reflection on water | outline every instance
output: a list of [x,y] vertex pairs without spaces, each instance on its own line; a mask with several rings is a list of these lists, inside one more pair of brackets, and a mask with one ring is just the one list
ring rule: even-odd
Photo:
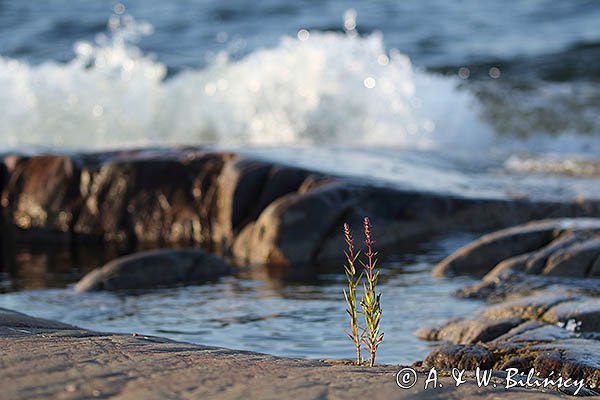
[[16,243],[11,241],[9,236],[4,232],[4,239],[1,243],[0,260],[0,293],[14,291],[47,288],[61,288],[77,280],[84,274],[118,256],[124,254],[123,250],[115,247],[87,244],[78,245],[72,248],[67,243],[42,243],[28,242]]
[[[43,286],[59,286],[75,280],[83,271],[74,266],[74,262],[83,264],[84,257],[59,252],[55,255],[20,252],[20,264],[15,263],[8,273],[15,284],[12,288],[27,289],[0,295],[0,306],[97,330],[165,336],[177,340],[263,352],[279,355],[314,358],[352,358],[353,349],[343,332],[346,322],[342,292],[344,280],[342,273],[319,274],[313,281],[291,282],[267,277],[269,273],[259,268],[209,284],[131,293],[100,293],[76,294],[70,288],[54,289],[38,289]],[[425,356],[430,346],[414,337],[413,331],[426,324],[441,322],[448,318],[470,312],[479,306],[477,302],[454,298],[451,293],[465,284],[465,280],[441,280],[430,276],[431,265],[442,256],[469,238],[433,241],[412,250],[399,250],[384,261],[381,279],[384,315],[381,327],[386,334],[377,360],[388,363],[410,363]],[[35,260],[29,268],[27,260]]]
[[34,289],[40,288],[62,286],[63,279],[68,279],[69,275],[73,273],[71,266],[76,263],[73,256],[68,248],[61,248],[61,246],[50,248],[47,246],[25,245],[15,248],[4,245],[2,249],[2,256],[0,264],[0,271],[2,271],[2,285],[0,290],[7,291]]

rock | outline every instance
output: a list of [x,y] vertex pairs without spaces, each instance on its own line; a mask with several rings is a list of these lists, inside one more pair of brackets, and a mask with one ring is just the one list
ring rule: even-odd
[[524,272],[527,268],[528,263],[532,257],[532,253],[528,253],[520,255],[514,256],[500,262],[488,273],[484,277],[483,281],[488,282],[494,280],[497,276],[511,274],[517,272]]
[[526,371],[533,367],[540,377],[549,377],[551,373],[564,379],[583,379],[588,387],[594,389],[600,387],[600,341],[578,338],[576,333],[556,326],[537,321],[528,321],[514,328],[505,334],[485,344],[444,345],[436,348],[427,356],[423,363],[423,367],[432,367],[448,369],[455,368],[473,370],[477,368],[503,370],[507,368],[517,368],[522,371]]
[[600,294],[600,239],[600,234],[593,231],[582,231],[578,232],[564,232],[549,244],[537,250],[512,257],[500,262],[488,273],[484,276],[482,281],[460,290],[458,294],[462,297],[481,298],[491,301],[498,301],[510,296],[522,296],[536,290],[553,288],[563,292],[567,291],[572,292],[581,291]]
[[510,368],[515,368],[520,371],[529,371],[532,367],[535,357],[531,355],[527,355],[523,356],[518,356],[511,358],[507,360],[501,365],[499,369],[505,371]]
[[550,276],[564,276],[580,278],[587,277],[595,262],[600,259],[600,234],[597,237],[572,244],[569,246],[556,252],[549,257],[546,265],[542,272],[543,275]]
[[552,255],[562,251],[572,245],[586,239],[590,232],[571,232],[567,231],[559,236],[559,237],[546,246],[528,255],[524,272],[531,274],[541,274],[549,259]]
[[482,276],[489,271],[501,261],[526,253],[543,246],[550,242],[553,238],[558,224],[552,221],[545,221],[506,229],[486,235],[455,252],[437,265],[433,272],[435,276],[465,275],[465,274]]
[[479,342],[487,342],[504,334],[524,321],[524,319],[517,317],[510,317],[499,319],[493,319],[481,317],[473,319],[466,319],[452,320],[437,328],[424,328],[420,329],[416,332],[416,336],[424,340],[435,341],[443,341],[454,344],[475,344]]
[[267,162],[238,157],[231,160],[224,166],[223,171],[217,182],[217,206],[213,218],[213,241],[220,250],[226,253],[230,251],[235,236],[248,224],[256,220],[264,209],[282,196],[298,191],[305,180],[311,178],[310,173],[306,170],[281,166]]
[[484,281],[492,281],[503,275],[505,276],[516,273],[539,274],[550,275],[552,274],[544,274],[544,269],[547,263],[556,256],[568,252],[571,247],[581,242],[587,241],[596,235],[589,231],[575,232],[568,231],[561,234],[547,245],[534,251],[509,258],[499,263],[488,273],[484,276]]
[[592,265],[588,272],[588,275],[594,277],[600,277],[600,258],[598,258]]
[[489,307],[483,310],[480,315],[487,318],[494,319],[502,319],[516,317],[527,319],[536,319],[541,317],[547,310],[556,305],[574,299],[573,295],[562,293],[552,293],[542,292],[539,293],[505,302],[500,304]]
[[90,192],[74,229],[76,235],[80,238],[99,237],[106,241],[161,244],[182,244],[186,245],[210,243],[208,228],[204,226],[209,219],[200,212],[201,202],[196,199],[195,192],[198,197],[205,193],[202,189],[202,179],[209,179],[219,172],[226,154],[221,157],[203,154],[191,158],[187,152],[180,152],[159,158],[146,154],[124,160],[114,159],[104,164],[96,175],[91,178]]
[[138,253],[116,259],[89,273],[76,284],[75,290],[80,292],[106,290],[139,289],[145,289],[184,284],[197,283],[215,279],[231,273],[231,268],[223,260],[200,249],[169,249],[165,250],[157,250]]
[[548,293],[560,293],[569,294],[586,293],[592,295],[600,295],[600,280],[596,278],[588,278],[550,277],[539,275],[530,275],[522,273],[514,272],[497,276],[492,280],[485,279],[473,285],[468,286],[457,291],[456,293],[459,297],[483,299],[491,303],[498,303],[510,299],[531,295],[536,292],[545,291]]
[[[600,232],[600,219],[580,218],[582,219],[563,219],[538,221],[502,230],[486,235],[455,252],[437,265],[433,272],[435,276],[470,275],[482,276],[489,272],[502,261],[506,260],[542,249],[563,233],[584,231],[591,232]],[[500,267],[501,269],[512,268],[522,269],[527,265],[528,259],[522,258],[512,259],[509,266],[505,265]],[[531,270],[539,269],[539,256],[531,259]]]
[[5,186],[7,182],[8,174],[8,170],[4,160],[5,157],[0,156],[2,160],[0,163],[0,195],[4,190]]
[[[599,220],[578,220],[544,221],[490,234],[460,250],[440,264],[438,273],[484,271],[492,265],[496,265],[479,283],[460,291],[463,296],[482,298],[500,303],[489,306],[471,319],[451,320],[438,328],[423,329],[419,331],[420,337],[429,340],[444,340],[459,344],[434,349],[426,359],[429,364],[439,366],[451,366],[460,362],[467,355],[475,353],[474,357],[467,357],[469,368],[489,368],[491,358],[494,369],[517,368],[524,371],[533,368],[543,377],[560,376],[564,379],[583,379],[590,388],[600,388],[600,322],[600,281],[591,274],[598,262],[600,243]],[[475,266],[468,266],[471,261]]]
[[46,156],[23,157],[13,156],[9,163],[11,164],[2,193],[1,200],[5,222],[23,231],[28,231],[43,235],[46,240],[67,240],[72,226],[81,206],[82,201],[79,194],[80,166],[73,158],[65,156],[44,155]]
[[269,165],[259,162],[237,158],[234,158],[224,166],[223,170],[217,181],[216,192],[216,208],[213,216],[212,227],[213,225],[212,240],[221,252],[227,252],[233,241],[233,237],[238,225],[242,223],[260,195],[260,191],[270,169]]
[[75,327],[69,329],[51,328],[53,322],[33,318],[19,314],[7,321],[0,311],[0,385],[3,397],[16,400],[40,398],[89,399],[95,397],[124,399],[162,399],[166,398],[223,399],[319,399],[323,398],[348,399],[368,398],[373,400],[400,399],[444,399],[451,398],[489,400],[499,398],[517,400],[563,398],[561,393],[551,390],[537,390],[521,388],[506,390],[502,387],[502,379],[494,381],[499,387],[478,388],[474,376],[468,376],[468,382],[456,387],[452,378],[439,373],[438,388],[425,390],[423,384],[427,378],[427,371],[416,367],[418,384],[409,389],[399,389],[394,377],[403,366],[377,365],[373,368],[352,366],[344,363],[277,357],[264,354],[171,341],[163,338],[140,335],[98,333]]
[[451,369],[455,368],[469,370],[474,370],[478,367],[482,369],[491,369],[494,364],[494,359],[491,353],[483,346],[470,344],[471,345],[445,345],[437,347],[427,356],[423,362],[423,366],[427,368],[435,367],[441,369]]
[[[536,214],[542,210],[554,213],[575,213],[576,211],[550,204],[543,206],[528,202],[510,202],[502,200],[472,199],[428,193],[423,193],[351,183],[341,180],[335,180],[303,193],[291,193],[281,197],[266,207],[255,222],[247,223],[234,238],[233,255],[244,262],[259,263],[272,263],[283,266],[314,264],[321,265],[340,263],[344,245],[340,227],[344,221],[355,227],[359,227],[364,216],[369,216],[375,228],[376,239],[380,248],[454,229],[480,229],[496,220],[482,217],[502,216],[508,221],[520,221],[523,216]],[[590,224],[590,220],[582,220],[575,224],[570,220],[548,221],[527,228],[524,234],[515,229],[504,233],[505,242],[502,246],[494,239],[483,252],[481,246],[476,246],[479,250],[460,262],[467,268],[477,264],[476,258],[486,265],[485,273],[496,264],[489,265],[490,255],[500,262],[504,257],[523,251],[535,250],[553,240],[555,229]],[[494,252],[499,248],[507,250],[512,244],[512,250],[499,256]],[[231,237],[231,231],[223,236]]]
[[[332,176],[230,153],[214,152],[191,148],[156,148],[57,156],[6,156],[2,164],[6,174],[2,197],[4,224],[28,234],[38,231],[50,234],[43,241],[59,239],[75,246],[82,242],[115,243],[131,251],[139,244],[147,247],[173,245],[200,246],[224,255],[235,255],[241,263],[271,264],[283,269],[299,269],[337,264],[341,261],[344,245],[340,230],[344,220],[357,227],[365,215],[371,217],[380,250],[406,241],[454,230],[476,230],[496,228],[542,216],[600,215],[600,203],[592,201],[565,203],[501,199],[482,199],[365,184],[361,181]],[[530,240],[537,240],[551,229],[539,230]]]
[[203,155],[200,159],[194,160],[201,166],[194,180],[192,188],[192,194],[198,206],[197,211],[199,215],[201,232],[199,244],[210,249],[214,249],[212,235],[213,230],[212,221],[217,208],[218,179],[222,172],[224,165],[235,156],[233,154],[211,153]]
[[593,388],[600,388],[600,342],[583,339],[570,339],[546,344],[542,344],[531,347],[530,351],[536,353],[536,357],[532,367],[543,376],[547,376],[554,371],[554,374],[575,379],[584,379],[586,386]]
[[571,339],[577,337],[576,333],[565,329],[556,325],[551,325],[537,321],[528,321],[514,328],[490,342],[493,346],[493,351],[500,351],[505,354],[508,349],[514,350],[515,349],[524,350],[528,348],[531,343],[546,343],[561,340]]
[[511,272],[495,276],[491,280],[487,276],[481,281],[458,290],[455,294],[459,297],[486,300],[491,303],[498,303],[507,299],[511,298],[527,296],[538,290],[545,289],[554,283],[548,279],[540,279],[540,277],[511,271]]
[[33,317],[11,310],[0,308],[0,336],[6,335],[11,333],[11,327],[13,332],[17,331],[23,333],[31,333],[30,329],[38,330],[39,329],[64,330],[76,329],[71,325],[65,324],[60,322],[42,319]]
[[[566,294],[542,292],[534,295],[508,301],[494,306],[488,307],[472,318],[468,319],[456,319],[448,321],[438,327],[421,328],[416,332],[417,336],[424,340],[436,341],[440,340],[455,344],[475,344],[481,342],[509,341],[514,342],[540,342],[574,337],[574,333],[556,326],[571,319],[587,323],[587,332],[596,330],[599,325],[595,320],[600,320],[600,302],[592,298]],[[553,325],[541,322],[537,320],[543,320]]]
[[570,320],[576,321],[579,325],[578,328],[583,332],[600,332],[600,298],[591,298],[587,297],[585,298],[570,301],[562,302],[552,307],[543,314],[543,319],[548,322],[553,324],[566,323]]
[[306,266],[316,259],[319,250],[327,236],[338,234],[332,231],[339,224],[342,217],[357,200],[352,194],[352,188],[345,184],[339,183],[331,183],[319,187],[302,194],[290,194],[279,199],[270,204],[261,214],[257,221],[247,226],[239,235],[233,249],[236,258],[252,264],[264,264],[284,266]]

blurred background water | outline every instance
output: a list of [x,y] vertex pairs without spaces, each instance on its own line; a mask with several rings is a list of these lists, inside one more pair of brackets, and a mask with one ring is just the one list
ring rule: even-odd
[[[42,151],[81,150],[138,145],[209,145],[391,185],[480,197],[523,197],[565,200],[581,197],[600,198],[600,3],[594,0],[531,0],[498,2],[425,0],[352,2],[337,0],[257,1],[69,1],[21,2],[0,0],[0,151]],[[290,355],[317,357],[351,356],[352,348],[341,349],[343,317],[339,277],[321,276],[316,282],[294,285],[242,277],[212,285],[155,292],[132,297],[106,294],[75,298],[66,286],[91,265],[27,250],[19,256],[22,262],[3,266],[0,305],[93,328],[159,334],[175,338]],[[411,336],[415,327],[470,311],[476,305],[450,297],[458,283],[429,278],[430,266],[458,245],[438,248],[432,241],[387,263],[384,301],[386,340],[383,362],[408,362],[423,356],[427,348]]]
[[[351,2],[339,1],[177,1],[161,2],[69,1],[55,0],[41,3],[0,1],[0,135],[3,149],[44,150],[70,148],[83,149],[155,144],[200,144],[240,148],[327,170],[327,161],[337,155],[334,165],[347,173],[411,185],[409,174],[432,176],[438,190],[471,190],[484,195],[598,196],[595,180],[600,174],[598,155],[600,144],[600,4],[592,0],[555,1],[533,0],[496,3],[475,1],[389,1]],[[380,169],[367,166],[373,155],[379,159]],[[494,186],[490,193],[481,180]],[[298,146],[309,150],[298,155]]]

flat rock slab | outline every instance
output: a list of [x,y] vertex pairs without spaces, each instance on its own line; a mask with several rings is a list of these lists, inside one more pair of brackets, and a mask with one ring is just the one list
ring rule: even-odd
[[555,391],[536,391],[523,389],[481,388],[470,382],[456,388],[449,377],[440,378],[443,388],[423,390],[424,374],[419,372],[419,384],[408,390],[401,389],[396,385],[395,376],[400,366],[380,366],[375,368],[357,367],[335,363],[275,357],[269,355],[175,342],[161,338],[140,336],[97,333],[0,309],[0,383],[3,399],[78,399],[101,398],[126,399],[360,399],[494,399],[500,397],[510,399],[543,399],[568,397]]

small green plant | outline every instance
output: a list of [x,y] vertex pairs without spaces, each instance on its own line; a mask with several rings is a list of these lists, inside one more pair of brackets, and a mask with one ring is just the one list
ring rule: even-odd
[[357,272],[355,266],[356,261],[359,256],[359,252],[355,252],[352,235],[348,224],[344,223],[344,234],[348,249],[345,253],[347,263],[344,267],[348,285],[348,290],[344,289],[344,296],[348,307],[346,310],[350,318],[350,332],[345,332],[355,345],[356,353],[356,365],[362,364],[361,351],[361,344],[364,338],[365,331],[359,327],[358,319],[357,304],[356,289],[362,277],[362,272],[357,277]]
[[364,294],[361,300],[361,306],[365,319],[366,328],[363,342],[366,346],[365,348],[370,354],[370,359],[369,364],[372,368],[375,362],[376,352],[383,339],[384,334],[380,332],[381,308],[381,293],[376,293],[379,271],[375,270],[377,262],[376,256],[378,252],[373,252],[373,246],[374,242],[372,239],[371,228],[369,220],[366,216],[364,219],[364,227],[366,251],[365,255],[367,259],[367,263],[362,263],[365,271],[365,277],[367,282],[363,284],[364,290]]
[[[381,293],[377,294],[376,291],[379,272],[375,270],[377,263],[376,254],[373,250],[373,242],[369,218],[364,218],[364,229],[366,250],[365,254],[366,262],[360,261],[363,271],[358,275],[355,266],[361,251],[356,252],[354,247],[352,234],[347,223],[344,224],[344,234],[348,249],[345,253],[347,263],[344,267],[348,286],[348,290],[344,289],[344,296],[348,307],[346,310],[350,318],[350,332],[345,332],[355,345],[356,353],[356,365],[362,364],[361,347],[364,343],[364,349],[370,353],[369,364],[372,368],[375,362],[376,352],[383,338],[383,333],[380,333],[381,307]],[[357,298],[357,288],[364,275],[367,283],[363,283],[363,295],[360,304],[365,320],[366,328],[361,328],[358,321]]]

